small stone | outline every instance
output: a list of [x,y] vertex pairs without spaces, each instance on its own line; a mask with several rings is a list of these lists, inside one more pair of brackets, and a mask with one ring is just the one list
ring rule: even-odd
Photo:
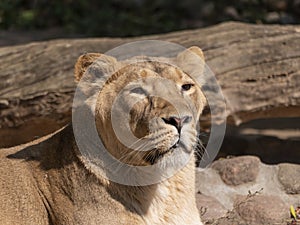
[[205,221],[210,221],[214,219],[219,218],[225,215],[227,211],[225,208],[219,201],[212,197],[200,194],[196,194],[196,200],[197,206],[200,212],[200,213],[204,211],[203,215],[201,217],[202,220]]
[[242,157],[237,157],[229,159],[224,159],[216,161],[212,164],[212,168],[216,170],[219,174],[224,183],[228,185],[234,185],[234,186],[246,183],[255,181],[259,171],[259,167],[260,161],[258,157],[252,156],[240,156]]
[[240,196],[236,199],[235,203],[235,207],[239,215],[246,223],[250,225],[271,224],[286,224],[285,222],[289,217],[289,206],[284,203],[279,197],[275,196],[269,196],[257,195],[246,200],[246,196]]
[[284,163],[280,164],[279,163],[278,179],[282,185],[284,190],[289,194],[300,194],[300,165],[296,164]]
[[238,20],[242,19],[241,18],[238,12],[235,8],[231,6],[226,6],[228,7],[225,7],[224,11],[225,15],[226,15],[232,18],[233,19]]
[[266,22],[271,23],[278,23],[280,20],[280,14],[277,12],[271,12],[267,14],[265,18]]

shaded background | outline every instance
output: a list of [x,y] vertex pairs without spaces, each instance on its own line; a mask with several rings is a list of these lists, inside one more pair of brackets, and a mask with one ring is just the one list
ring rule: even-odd
[[231,1],[215,0],[210,1],[196,0],[177,1],[167,0],[114,0],[102,1],[92,0],[88,1],[84,0],[80,0],[76,1],[72,0],[0,0],[0,45],[15,44],[35,40],[42,40],[65,37],[102,37],[106,36],[113,37],[125,37],[152,34],[203,27],[219,23],[225,21],[238,21],[251,23],[282,24],[299,24],[300,20],[300,0],[235,0]]

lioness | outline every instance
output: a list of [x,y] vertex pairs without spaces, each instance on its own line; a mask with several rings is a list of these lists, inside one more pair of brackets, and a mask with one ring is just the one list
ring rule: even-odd
[[[157,224],[202,225],[195,201],[195,158],[191,157],[186,165],[170,177],[158,183],[140,186],[125,185],[109,180],[99,174],[96,166],[91,164],[79,150],[74,137],[72,126],[68,125],[55,133],[21,146],[0,150],[0,225],[44,225],[57,224],[61,225],[82,224],[88,225],[141,224]],[[179,66],[177,67],[163,63],[157,63],[150,60],[126,65],[111,57],[105,57],[105,63],[112,67],[118,64],[123,67],[105,81],[105,85],[96,96],[95,119],[98,133],[106,148],[113,157],[127,164],[134,166],[150,166],[160,162],[174,153],[183,151],[190,155],[197,143],[196,124],[206,102],[205,97],[197,83],[182,69],[178,69],[190,58],[182,51],[173,61]],[[123,100],[124,107],[129,103],[132,95],[140,99],[130,110],[130,127],[135,136],[139,138],[147,137],[152,146],[150,150],[144,151],[135,151],[122,144],[113,131],[110,111],[115,97],[123,89],[128,92],[128,98]],[[80,57],[75,66],[75,77],[77,81],[95,65],[93,63],[102,55],[91,52]],[[155,81],[159,78],[165,78],[173,82],[168,87],[164,87],[165,94],[171,96],[180,107],[179,111],[171,103],[160,97],[149,95],[160,85]],[[203,59],[202,51],[197,47],[192,47],[188,50]],[[195,115],[189,111],[189,100],[194,105]]]

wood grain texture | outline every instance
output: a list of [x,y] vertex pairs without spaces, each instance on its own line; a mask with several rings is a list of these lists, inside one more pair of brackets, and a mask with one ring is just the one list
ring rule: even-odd
[[[79,55],[88,52],[104,52],[123,43],[147,39],[168,41],[177,43],[186,47],[197,45],[203,49],[207,63],[215,74],[221,86],[227,102],[228,121],[235,124],[239,124],[257,118],[296,117],[300,116],[300,26],[258,25],[253,25],[230,22],[207,28],[134,38],[104,38],[57,40],[33,43],[17,46],[0,48],[0,141],[0,147],[16,145],[32,139],[37,135],[41,136],[54,130],[70,121],[72,101],[75,85],[73,77],[73,69],[75,62]],[[11,137],[12,131],[19,133],[19,137]],[[32,127],[31,132],[27,127]]]

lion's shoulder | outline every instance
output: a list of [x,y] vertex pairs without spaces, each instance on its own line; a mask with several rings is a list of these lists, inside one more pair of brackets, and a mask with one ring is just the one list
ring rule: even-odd
[[[15,154],[24,150],[28,150],[33,149],[38,150],[42,150],[46,147],[44,146],[50,147],[53,145],[54,148],[57,147],[57,142],[56,140],[60,137],[62,137],[67,134],[72,135],[73,135],[72,130],[72,125],[68,125],[64,127],[49,134],[42,137],[40,137],[34,140],[24,144],[7,148],[1,148],[0,151],[0,158],[13,158],[12,156]],[[23,156],[26,157],[27,153],[24,152]],[[29,153],[31,151],[27,151],[29,155]],[[30,155],[27,156],[30,157]]]

